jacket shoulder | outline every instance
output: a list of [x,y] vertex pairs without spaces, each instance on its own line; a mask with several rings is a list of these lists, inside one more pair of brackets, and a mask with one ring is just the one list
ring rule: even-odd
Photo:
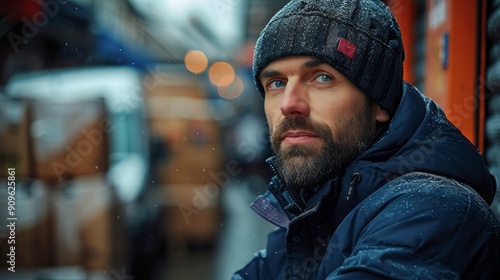
[[[440,223],[440,228],[436,232],[442,231],[446,229],[461,230],[468,232],[479,232],[479,228],[490,227],[491,231],[500,234],[499,222],[489,206],[479,194],[469,186],[451,178],[422,172],[413,172],[394,179],[380,188],[359,205],[359,213],[366,222],[387,218],[404,220],[409,218],[417,224],[419,218],[428,223]],[[424,232],[433,233],[433,227],[421,230]]]
[[333,239],[337,244],[341,244],[340,251],[344,259],[337,273],[362,269],[389,277],[402,277],[411,274],[420,276],[424,279],[436,279],[461,277],[467,279],[490,279],[491,275],[500,276],[500,270],[493,264],[500,261],[500,223],[484,200],[470,187],[453,179],[426,173],[415,172],[397,178],[389,182],[364,200],[351,212],[338,229]]
[[[388,182],[360,204],[360,208],[365,208],[380,207],[380,210],[390,202],[397,203],[402,199],[409,210],[414,210],[430,208],[444,213],[449,212],[454,212],[458,210],[469,211],[471,206],[487,209],[474,209],[474,211],[480,210],[485,211],[490,208],[476,191],[466,184],[462,183],[451,178],[422,172],[411,172]],[[418,205],[412,205],[405,203],[409,200],[417,201],[423,199],[429,203]],[[370,218],[368,213],[373,213],[374,209],[370,209],[368,212],[364,211],[368,219]],[[463,206],[465,209],[458,209]],[[459,211],[463,214],[466,213]]]

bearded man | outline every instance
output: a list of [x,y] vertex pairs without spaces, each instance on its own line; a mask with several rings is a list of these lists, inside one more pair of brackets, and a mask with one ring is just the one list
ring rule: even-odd
[[266,250],[261,251],[243,268],[234,274],[234,279],[500,279],[500,223],[488,206],[493,200],[496,188],[495,178],[490,174],[480,153],[447,118],[436,104],[402,79],[404,52],[399,26],[387,6],[378,0],[292,0],[274,16],[261,33],[256,45],[253,68],[255,82],[264,99],[265,114],[269,125],[271,143],[275,156],[268,160],[276,175],[271,180],[266,193],[258,197],[251,208],[278,228],[269,234]]

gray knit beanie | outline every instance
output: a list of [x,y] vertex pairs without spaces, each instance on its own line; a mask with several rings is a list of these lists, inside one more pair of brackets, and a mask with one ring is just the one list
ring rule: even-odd
[[257,41],[254,55],[253,68],[254,80],[261,94],[264,95],[264,90],[259,78],[262,69],[271,62],[282,57],[294,55],[308,55],[315,56],[323,60],[339,71],[351,81],[374,102],[378,104],[393,116],[401,99],[404,51],[400,30],[396,20],[386,5],[379,0],[292,0],[273,17],[261,33]]

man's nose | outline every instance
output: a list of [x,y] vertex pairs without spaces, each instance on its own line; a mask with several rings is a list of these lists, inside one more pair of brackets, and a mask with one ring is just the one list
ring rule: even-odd
[[305,88],[299,84],[289,82],[286,86],[283,99],[280,107],[282,114],[286,117],[295,117],[299,116],[304,117],[309,115],[310,109],[309,105],[309,101],[307,97],[307,92]]

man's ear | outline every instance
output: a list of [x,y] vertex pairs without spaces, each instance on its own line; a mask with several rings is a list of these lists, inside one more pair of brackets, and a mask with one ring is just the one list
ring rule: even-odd
[[375,104],[375,118],[377,121],[378,122],[383,123],[389,121],[390,117],[390,116],[386,110],[381,107],[377,104]]

